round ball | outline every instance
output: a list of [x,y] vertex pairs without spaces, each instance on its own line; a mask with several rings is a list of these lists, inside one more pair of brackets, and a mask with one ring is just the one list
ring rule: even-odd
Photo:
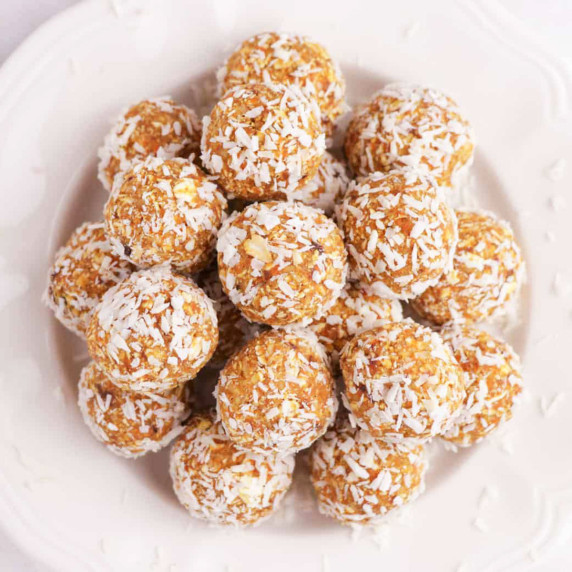
[[381,297],[368,291],[358,283],[348,283],[335,303],[324,315],[312,321],[308,326],[316,335],[328,354],[337,362],[338,357],[345,344],[355,335],[383,324],[387,321],[398,321],[402,319],[402,309],[398,300]]
[[213,303],[217,315],[219,335],[218,345],[209,363],[213,367],[222,367],[231,355],[261,331],[261,326],[248,321],[224,293],[218,274],[216,265],[200,274],[197,282]]
[[258,524],[272,514],[291,485],[294,466],[294,456],[280,457],[272,455],[262,455],[238,448],[226,435],[220,423],[215,421],[212,415],[202,414],[192,418],[184,432],[175,443],[171,451],[170,462],[170,472],[175,492],[180,502],[193,517],[215,524],[241,527]]
[[348,420],[340,421],[317,442],[312,449],[311,458],[311,478],[318,500],[319,509],[321,513],[347,525],[362,525],[375,524],[390,511],[414,500],[424,489],[424,478],[427,466],[423,446],[409,447],[393,444],[388,444],[374,437],[370,432],[351,426]]
[[328,132],[332,132],[334,120],[344,111],[345,82],[337,65],[323,46],[305,37],[284,33],[264,33],[252,37],[242,43],[239,47],[228,59],[218,73],[219,89],[222,93],[235,86],[250,83],[273,83],[299,87],[304,95],[309,99],[314,99],[319,106],[324,127]]
[[194,111],[182,105],[177,104],[168,97],[159,97],[142,101],[124,111],[106,137],[98,153],[99,161],[98,177],[107,191],[111,190],[116,176],[129,170],[138,162],[152,155],[167,159],[175,157],[187,157],[193,153],[197,158],[200,150],[201,125]]
[[381,295],[403,299],[409,299],[417,296],[438,281],[440,277],[451,265],[457,240],[457,226],[454,211],[445,203],[439,190],[427,180],[410,169],[398,169],[387,174],[375,173],[351,185],[337,213],[339,223],[344,233],[352,275]]
[[454,101],[436,90],[415,85],[391,84],[382,89],[367,103],[357,109],[348,127],[345,142],[345,150],[349,163],[356,174],[362,176],[378,171],[385,172],[397,166],[413,167],[422,174],[432,176],[440,186],[453,187],[463,166],[469,166],[472,161],[475,144],[473,130]]
[[216,186],[201,170],[188,160],[178,158],[165,160],[157,157],[149,157],[126,173],[121,183],[115,186],[105,207],[105,217],[107,234],[116,252],[136,265],[145,268],[166,263],[178,270],[190,273],[197,272],[206,266],[214,253],[217,231],[226,215],[226,200]]
[[92,362],[82,369],[79,384],[79,393],[78,402],[84,421],[96,439],[102,443],[115,454],[128,458],[135,458],[150,452],[155,452],[164,447],[183,430],[183,422],[189,413],[185,392],[182,386],[161,394],[126,391],[117,386]]
[[409,319],[398,322],[388,323],[357,335],[344,348],[339,359],[345,385],[347,403],[358,425],[388,442],[415,444],[429,439],[446,431],[459,411],[465,397],[464,376],[451,351],[444,343],[439,335]]
[[201,157],[206,169],[212,174],[217,176],[219,184],[228,192],[239,198],[255,201],[275,198],[283,199],[309,182],[317,172],[325,147],[325,139],[321,131],[319,116],[305,98],[293,89],[277,84],[252,84],[233,88],[227,92],[203,121],[202,153]]
[[67,328],[84,339],[94,309],[106,291],[129,276],[133,270],[133,266],[115,254],[106,236],[103,223],[97,223],[85,223],[76,229],[63,247],[57,252],[55,261],[49,271],[48,286],[44,298],[45,302],[54,312],[57,319]]
[[337,407],[333,379],[315,337],[301,331],[271,330],[260,335],[249,342],[229,360],[221,372],[217,389],[217,406],[220,418],[229,437],[240,446],[264,453],[271,451],[283,454],[289,454],[308,447],[325,432],[334,418]]
[[451,347],[457,360],[465,375],[466,396],[459,416],[455,418],[453,425],[442,437],[448,441],[460,446],[468,446],[480,441],[501,424],[512,417],[512,409],[522,389],[521,367],[519,357],[509,345],[497,339],[488,333],[473,326],[452,324],[440,330],[442,337]]
[[300,203],[268,202],[253,204],[228,218],[220,230],[217,245],[219,273],[223,288],[231,300],[249,320],[276,326],[285,325],[309,320],[325,312],[337,299],[345,283],[347,271],[346,253],[341,233],[335,223],[320,211]]
[[330,153],[325,151],[319,166],[318,171],[312,180],[299,190],[295,191],[290,194],[289,198],[323,210],[328,215],[332,214],[335,206],[344,196],[350,184],[350,179],[346,167],[343,162],[339,160]]
[[106,292],[94,313],[88,331],[87,339],[89,353],[98,366],[121,388],[133,391],[167,391],[193,378],[212,356],[218,341],[217,317],[211,302],[192,280],[174,274],[164,266],[134,273],[126,280]]
[[427,289],[420,297],[413,301],[413,307],[421,316],[437,324],[443,324],[450,321],[473,323],[483,321],[501,315],[506,311],[509,301],[513,299],[523,281],[525,265],[521,253],[509,224],[488,213],[461,210],[457,212],[459,238],[453,261],[452,268],[442,275],[436,284]]

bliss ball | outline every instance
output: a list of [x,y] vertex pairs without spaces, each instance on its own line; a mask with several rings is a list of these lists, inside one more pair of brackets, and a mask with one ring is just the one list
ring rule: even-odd
[[219,274],[222,286],[229,298],[249,320],[275,326],[281,326],[309,320],[325,312],[336,300],[345,284],[347,271],[346,253],[342,235],[335,223],[320,211],[300,203],[274,202],[254,203],[228,218],[220,230],[217,245]]
[[197,280],[198,284],[211,300],[217,315],[219,338],[217,347],[209,363],[213,367],[222,367],[231,355],[262,330],[260,325],[249,322],[232,302],[224,292],[218,274],[218,270],[215,264],[214,266],[200,274]]
[[453,187],[463,167],[471,165],[475,144],[473,130],[454,101],[450,98],[434,89],[414,85],[391,84],[376,93],[370,101],[357,109],[348,127],[345,140],[345,151],[349,162],[356,175],[363,176],[377,171],[386,172],[396,167],[405,166],[414,168],[420,173],[434,178],[439,186]]
[[189,413],[185,389],[181,386],[163,393],[142,393],[120,389],[92,362],[82,369],[79,384],[79,393],[78,402],[84,421],[96,439],[102,443],[115,454],[128,458],[134,458],[162,449],[183,430],[183,422]]
[[213,175],[217,176],[219,184],[229,193],[239,198],[253,201],[288,198],[289,194],[305,186],[316,174],[325,149],[325,138],[321,131],[319,116],[306,99],[294,89],[275,84],[251,84],[236,87],[227,92],[203,121],[202,152],[201,158],[206,169]]
[[218,188],[196,165],[185,159],[163,159],[156,157],[149,157],[125,173],[121,183],[115,186],[105,207],[105,217],[107,234],[117,254],[143,268],[169,263],[174,269],[188,273],[197,272],[207,265],[214,254],[217,233],[226,215],[227,202]]
[[465,374],[466,396],[460,413],[449,430],[441,437],[458,446],[469,446],[480,441],[504,422],[512,418],[512,410],[522,389],[522,381],[520,361],[519,357],[509,345],[497,339],[488,333],[473,326],[467,325],[451,324],[440,330],[444,340],[452,349],[456,359]]
[[415,310],[423,317],[436,324],[443,324],[450,321],[473,323],[482,321],[499,316],[506,312],[508,304],[514,297],[524,280],[525,266],[520,249],[509,224],[499,220],[490,213],[461,210],[457,212],[458,228],[458,241],[451,268],[440,277],[436,284],[430,287],[412,303]]
[[293,192],[288,196],[292,200],[296,200],[324,211],[327,215],[331,215],[334,211],[334,207],[344,196],[350,184],[350,179],[345,164],[328,152],[325,152],[321,161],[317,172],[312,180],[299,190]]
[[333,359],[334,363],[337,363],[339,354],[345,345],[354,335],[376,327],[388,321],[398,321],[402,319],[402,309],[399,301],[382,297],[370,292],[358,283],[348,283],[342,291],[340,296],[324,315],[312,321],[307,327],[314,332],[326,351]]
[[363,525],[376,524],[390,511],[413,501],[424,489],[424,479],[427,463],[423,446],[407,447],[403,445],[386,443],[374,437],[370,432],[352,426],[348,420],[340,421],[313,446],[311,454],[311,478],[317,497],[320,512],[346,525]]
[[205,413],[193,417],[183,433],[172,447],[170,458],[170,472],[175,492],[180,502],[189,512],[191,516],[218,525],[231,525],[242,527],[259,524],[274,512],[291,485],[295,461],[293,456],[279,457],[275,455],[264,455],[239,448],[228,438],[220,422],[215,421],[213,415]]
[[140,101],[122,113],[106,137],[98,153],[99,159],[99,167],[98,176],[106,190],[111,191],[116,176],[129,170],[138,162],[152,155],[167,159],[178,157],[187,157],[193,153],[197,158],[200,149],[201,125],[194,111],[182,105],[177,104],[167,96]]
[[130,263],[124,260],[115,253],[106,235],[103,222],[84,223],[74,231],[64,246],[57,252],[55,261],[49,271],[48,286],[44,296],[44,301],[63,325],[84,339],[94,309],[106,291],[129,276],[134,269]]
[[220,375],[216,393],[218,413],[227,434],[238,446],[265,454],[269,451],[283,455],[293,453],[308,447],[325,432],[333,420],[337,409],[333,378],[325,362],[325,356],[314,336],[304,331],[271,330],[256,337],[230,358]]
[[218,342],[217,318],[211,301],[190,279],[174,274],[167,267],[156,267],[152,269],[135,272],[130,277],[106,292],[94,313],[87,334],[88,349],[92,358],[117,386],[123,389],[142,392],[160,392],[172,389],[195,377],[198,372],[210,359]]
[[323,46],[307,38],[292,34],[271,32],[253,36],[241,44],[235,52],[231,55],[217,74],[219,85],[219,91],[223,93],[238,85],[253,83],[272,83],[298,87],[307,98],[316,101],[320,110],[324,128],[329,134],[333,130],[334,122],[344,109],[345,82],[337,65]]
[[390,322],[357,335],[345,346],[340,357],[340,364],[344,380],[347,403],[358,425],[387,442],[415,444],[425,441],[446,431],[459,411],[465,397],[464,376],[451,351],[436,332],[407,319],[400,322]]
[[415,297],[437,282],[442,274],[451,267],[457,239],[457,225],[454,211],[447,205],[438,189],[428,180],[410,169],[400,169],[386,173],[374,173],[351,186],[337,212],[338,221],[344,233],[352,276],[383,296],[407,300]]

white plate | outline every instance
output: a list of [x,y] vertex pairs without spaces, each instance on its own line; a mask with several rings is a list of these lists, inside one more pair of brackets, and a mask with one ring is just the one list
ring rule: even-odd
[[[85,2],[65,12],[37,31],[0,71],[0,168],[2,192],[0,215],[0,521],[26,551],[58,570],[176,570],[203,571],[306,570],[367,569],[429,571],[468,570],[563,570],[572,565],[570,550],[551,560],[554,548],[568,541],[572,516],[572,460],[568,416],[571,345],[572,225],[564,196],[570,185],[570,168],[548,170],[558,159],[572,157],[571,82],[556,62],[543,53],[495,3],[417,1],[369,3],[354,0],[259,2],[165,0],[161,2]],[[259,529],[241,532],[216,531],[189,519],[171,492],[164,452],[132,463],[113,456],[91,438],[75,405],[77,374],[86,357],[84,346],[57,324],[39,300],[54,251],[81,220],[98,217],[105,195],[95,178],[95,152],[112,118],[123,106],[147,96],[167,93],[194,105],[204,96],[192,88],[209,77],[230,47],[251,33],[271,29],[292,30],[311,35],[324,43],[343,66],[352,100],[363,99],[386,81],[396,79],[431,84],[453,94],[472,120],[480,142],[475,167],[477,201],[512,221],[528,261],[530,279],[521,302],[523,322],[508,336],[524,359],[529,398],[505,432],[472,451],[456,455],[438,452],[429,475],[427,490],[402,521],[391,525],[391,540],[381,553],[369,534],[353,541],[346,529],[318,516],[304,486],[288,499],[281,515]],[[484,487],[493,493],[480,503]]]

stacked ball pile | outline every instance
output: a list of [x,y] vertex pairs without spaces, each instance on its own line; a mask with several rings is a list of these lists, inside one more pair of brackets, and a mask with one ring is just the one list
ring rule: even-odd
[[[249,38],[230,56],[218,75],[220,97],[201,125],[193,111],[167,98],[146,99],[130,108],[117,121],[100,150],[99,178],[109,193],[102,222],[82,224],[56,256],[45,299],[64,325],[86,340],[92,360],[81,373],[78,404],[93,435],[115,453],[131,458],[162,448],[175,438],[169,466],[177,497],[193,516],[218,524],[252,525],[273,514],[291,484],[296,453],[309,448],[312,479],[321,512],[346,524],[374,524],[389,511],[407,503],[422,491],[426,468],[425,443],[436,437],[462,447],[475,444],[510,417],[520,386],[519,359],[510,347],[477,326],[502,314],[522,283],[524,264],[510,227],[490,213],[452,209],[447,200],[471,163],[475,144],[472,129],[455,103],[437,90],[411,85],[389,84],[354,112],[345,135],[344,153],[326,148],[345,106],[342,74],[322,46],[296,35],[269,33]],[[216,408],[199,408],[193,396],[196,375],[206,367],[217,371]],[[401,301],[410,302],[420,320],[403,319]]]

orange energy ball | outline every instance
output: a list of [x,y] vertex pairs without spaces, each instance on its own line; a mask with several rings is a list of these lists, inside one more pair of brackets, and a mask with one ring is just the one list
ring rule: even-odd
[[463,374],[450,349],[435,332],[407,319],[400,322],[390,322],[357,335],[344,348],[339,359],[344,381],[347,403],[358,425],[387,442],[417,444],[441,434],[449,428],[454,418],[459,412],[465,397],[465,382]]
[[490,213],[459,210],[457,214],[459,238],[451,269],[444,273],[435,285],[431,286],[418,298],[413,301],[412,306],[421,316],[436,324],[443,324],[450,321],[455,321],[471,323],[480,322],[503,314],[524,280],[525,266],[519,247],[509,224],[499,220]]
[[129,276],[134,269],[132,265],[118,256],[114,251],[106,236],[103,222],[84,223],[74,231],[64,246],[57,252],[55,261],[49,271],[48,286],[44,296],[44,301],[63,325],[84,339],[93,312],[105,292]]
[[269,202],[251,204],[240,212],[230,216],[219,231],[217,246],[219,274],[223,289],[232,301],[249,320],[275,326],[280,326],[307,321],[325,312],[336,300],[345,284],[347,271],[347,257],[341,232],[334,222],[318,210],[300,203]]
[[412,170],[402,168],[386,173],[374,173],[351,185],[338,209],[337,218],[345,237],[352,276],[383,296],[404,299],[414,298],[438,281],[440,277],[451,265],[457,240],[457,226],[454,212],[445,202],[438,188]]
[[262,330],[262,326],[248,321],[231,301],[224,292],[218,274],[216,265],[199,275],[197,282],[211,300],[217,315],[219,334],[219,339],[217,347],[208,365],[214,367],[222,367],[231,355]]
[[325,138],[322,132],[318,113],[298,91],[279,84],[251,84],[243,86],[238,86],[225,93],[208,116],[203,119],[202,153],[201,158],[205,167],[212,175],[216,175],[218,182],[226,192],[240,198],[252,201],[287,198],[291,193],[305,186],[315,176],[325,149]]
[[292,330],[271,330],[256,337],[230,358],[220,375],[217,390],[217,407],[221,421],[229,437],[239,446],[263,453],[271,451],[283,454],[294,453],[309,446],[324,433],[333,420],[337,409],[333,378],[325,362],[325,356],[314,336],[307,332]]
[[214,524],[242,527],[260,524],[274,512],[291,485],[295,461],[293,456],[279,457],[275,455],[264,455],[237,447],[227,436],[220,422],[214,420],[214,416],[207,413],[194,416],[171,450],[170,461],[170,472],[175,492],[180,502],[189,512],[191,516]]
[[318,171],[312,180],[299,190],[293,192],[288,196],[292,200],[296,200],[308,205],[321,209],[328,215],[332,214],[335,206],[344,196],[350,184],[350,179],[345,164],[328,152],[324,152]]
[[388,321],[398,321],[402,319],[402,309],[399,300],[384,298],[369,292],[359,283],[348,283],[335,303],[324,315],[312,321],[307,327],[314,332],[326,351],[336,362],[339,354],[345,345],[354,335],[376,327]]
[[311,478],[317,497],[320,512],[346,525],[363,525],[376,524],[390,511],[411,502],[425,489],[424,480],[427,464],[423,446],[408,447],[396,444],[389,444],[375,438],[370,432],[351,426],[348,420],[340,421],[313,446],[311,454]]
[[325,130],[331,133],[335,119],[344,111],[345,82],[337,65],[323,46],[307,38],[292,34],[271,32],[254,36],[243,42],[229,58],[218,72],[219,90],[222,94],[234,86],[250,83],[274,83],[298,87],[307,98],[315,100],[320,109]]
[[440,331],[445,342],[450,345],[458,362],[465,374],[467,394],[459,416],[455,418],[453,425],[442,437],[458,446],[469,446],[482,440],[502,423],[512,418],[512,410],[522,389],[520,358],[509,345],[495,338],[488,333],[473,326],[468,325],[450,324]]
[[164,393],[141,393],[121,390],[92,362],[81,371],[78,402],[84,421],[96,439],[102,443],[115,454],[128,458],[135,458],[150,452],[155,452],[164,447],[183,430],[183,422],[189,413],[185,389],[181,386]]
[[398,166],[414,167],[419,173],[433,177],[439,186],[453,187],[462,168],[471,164],[475,145],[473,130],[454,101],[436,90],[415,85],[391,84],[376,93],[370,101],[357,109],[348,127],[345,142],[345,151],[349,162],[356,175],[363,176],[377,171],[386,172]]
[[211,301],[190,279],[174,274],[167,267],[156,267],[152,269],[135,272],[127,279],[106,292],[93,315],[87,335],[88,349],[92,358],[117,386],[127,390],[143,392],[163,392],[174,388],[193,378],[210,359],[218,342],[217,318]]
[[190,273],[197,272],[206,266],[214,254],[217,233],[226,215],[227,202],[217,186],[195,165],[188,160],[179,158],[166,160],[156,157],[149,157],[124,174],[123,181],[115,186],[105,207],[106,231],[116,252],[136,265],[145,268],[162,264],[170,264],[174,269]]
[[200,150],[201,125],[194,111],[182,105],[176,104],[170,97],[158,97],[139,102],[122,113],[106,137],[98,153],[100,159],[98,176],[106,190],[111,191],[116,176],[129,170],[138,162],[152,155],[167,159],[178,157],[188,157],[193,153],[197,158]]

